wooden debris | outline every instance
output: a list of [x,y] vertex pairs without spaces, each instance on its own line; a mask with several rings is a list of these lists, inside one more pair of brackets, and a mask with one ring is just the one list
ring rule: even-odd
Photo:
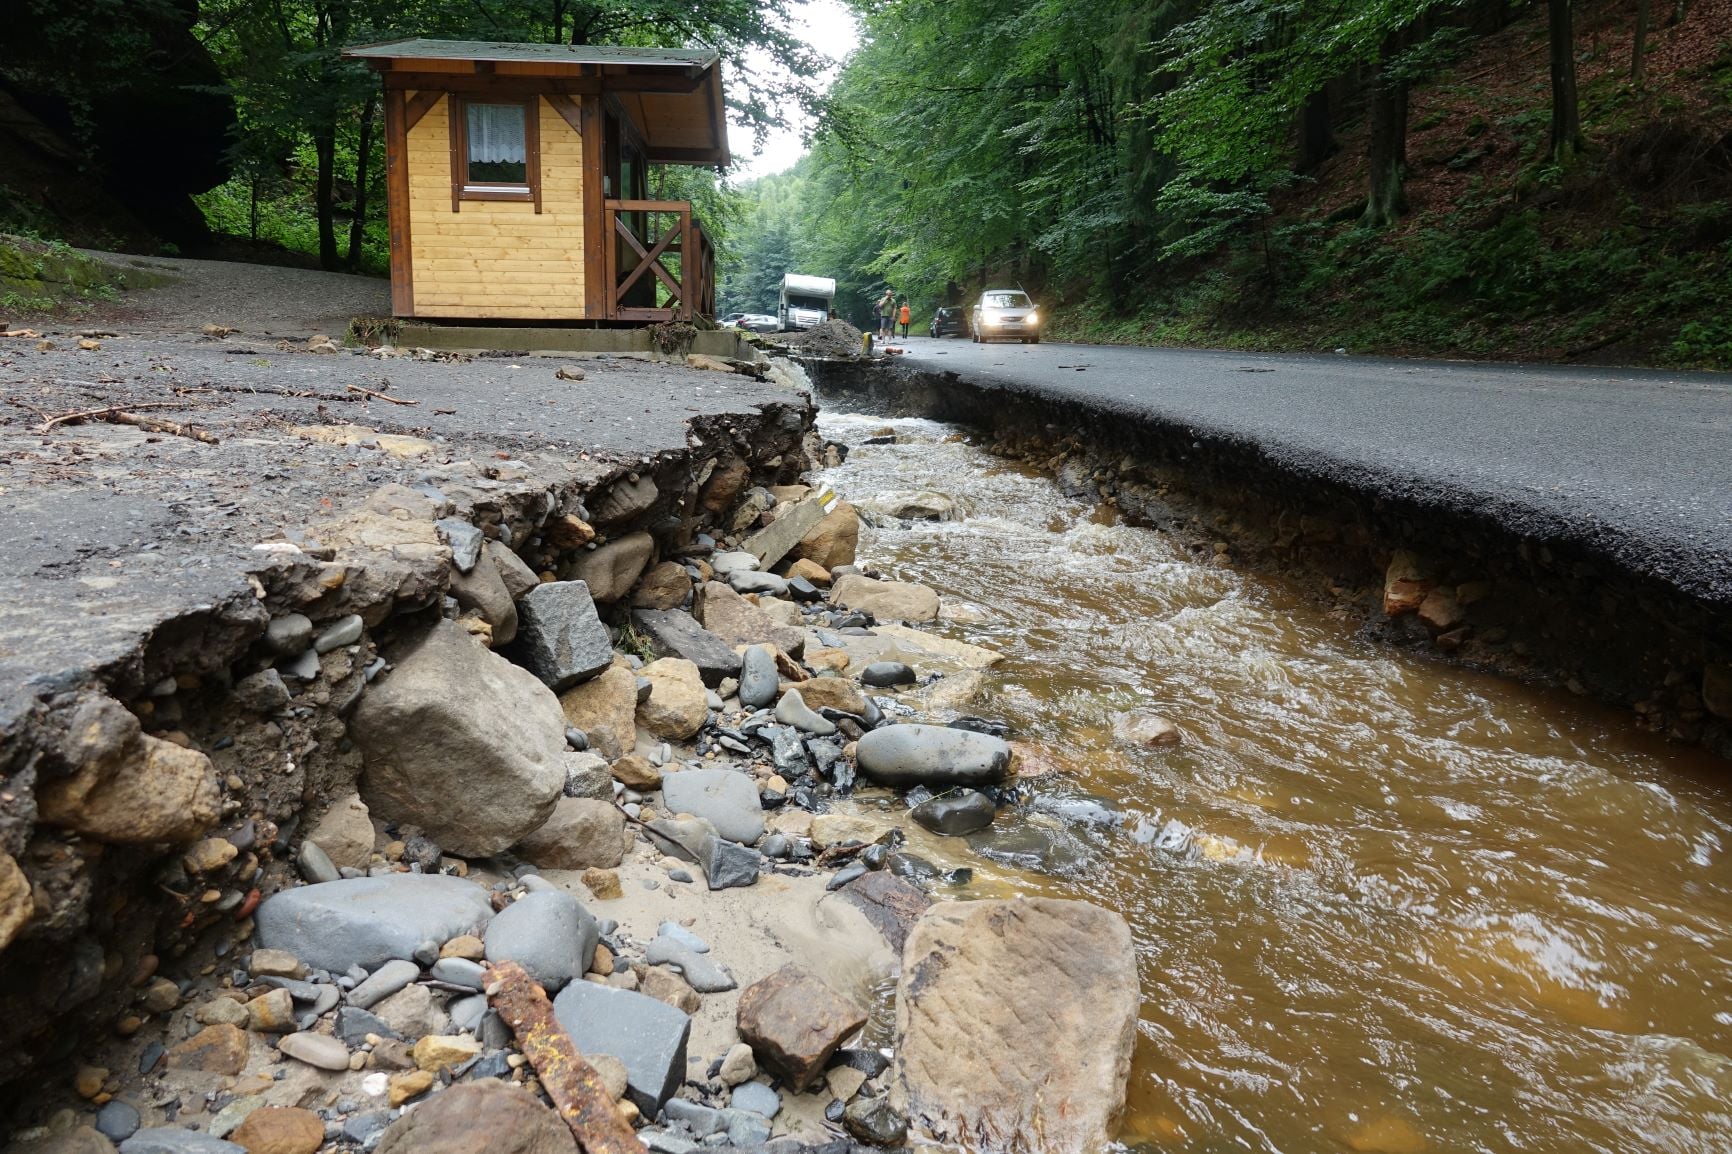
[[559,1024],[544,990],[515,962],[492,965],[486,992],[491,1006],[512,1029],[523,1053],[534,1068],[548,1096],[586,1154],[646,1154],[646,1150],[620,1112],[596,1071],[581,1057],[567,1032]]
[[216,444],[220,443],[216,436],[191,424],[183,424],[124,411],[120,411],[102,419],[115,423],[123,424],[154,432],[166,433],[191,439],[208,444]]
[[39,434],[49,432],[57,425],[65,423],[76,423],[90,419],[107,420],[115,413],[132,410],[174,408],[185,407],[173,402],[158,402],[108,406],[94,409],[75,411],[61,414],[48,418],[38,430]]
[[47,417],[38,410],[31,410],[45,417],[44,422],[37,430],[40,435],[50,432],[55,426],[93,420],[136,427],[149,431],[171,434],[210,444],[220,443],[216,436],[191,424],[184,424],[139,414],[133,410],[150,409],[180,408],[185,406],[172,402],[146,402],[70,412]]
[[418,405],[420,400],[409,400],[392,397],[381,392],[377,392],[352,384],[346,386],[349,391],[363,395],[367,397],[389,402],[397,405],[410,406]]

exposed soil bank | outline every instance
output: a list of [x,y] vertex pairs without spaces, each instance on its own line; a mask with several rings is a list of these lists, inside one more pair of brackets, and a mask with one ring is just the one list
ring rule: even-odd
[[[213,969],[284,863],[295,833],[331,799],[353,791],[362,760],[343,725],[395,637],[446,614],[485,638],[501,623],[456,587],[461,556],[485,545],[510,550],[525,573],[588,578],[610,621],[624,618],[627,590],[656,559],[676,556],[728,506],[699,503],[711,480],[733,492],[795,480],[807,465],[813,408],[805,394],[771,380],[638,362],[589,362],[589,384],[555,378],[556,361],[371,361],[222,338],[146,341],[105,336],[80,350],[76,334],[55,334],[46,350],[18,342],[1,350],[0,485],[4,485],[8,599],[0,614],[0,1083],[6,1100],[39,1084],[43,1066],[75,1053],[94,1028],[130,1037],[151,1014],[134,1003],[160,970]],[[95,421],[43,429],[41,417],[111,405],[200,429],[210,440]],[[412,406],[376,400],[387,389]]]
[[1332,474],[1324,463],[1299,471],[1249,441],[1107,411],[1079,399],[1051,397],[897,365],[826,361],[807,364],[818,388],[862,410],[929,417],[979,428],[995,452],[1040,463],[1074,496],[1094,496],[1142,523],[1185,536],[1198,553],[1213,550],[1260,569],[1294,575],[1326,599],[1363,618],[1365,635],[1528,680],[1551,682],[1633,709],[1642,726],[1732,757],[1732,610],[1662,579],[1628,568],[1595,539],[1594,527],[1514,530],[1494,505],[1446,501],[1433,492],[1405,491],[1381,478]]

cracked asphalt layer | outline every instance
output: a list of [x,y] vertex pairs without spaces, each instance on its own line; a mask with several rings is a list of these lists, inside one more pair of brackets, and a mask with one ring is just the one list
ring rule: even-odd
[[1370,495],[1493,518],[1510,531],[1533,540],[1568,540],[1708,603],[1732,607],[1732,374],[1388,359],[1338,355],[1283,355],[1058,344],[973,344],[965,339],[910,338],[903,364],[929,372],[955,372],[977,387],[1080,405],[1100,422],[1132,421],[1259,448],[1273,463],[1299,477],[1325,478]]
[[[347,510],[386,483],[411,484],[431,470],[482,478],[510,458],[533,475],[593,481],[688,447],[688,421],[712,413],[757,417],[762,405],[805,403],[794,391],[744,376],[626,358],[584,360],[584,381],[556,379],[561,360],[541,357],[483,358],[454,363],[306,352],[304,343],[235,334],[221,339],[119,328],[93,351],[76,347],[83,322],[47,335],[54,348],[39,352],[35,338],[0,337],[0,586],[0,700],[23,680],[104,668],[125,658],[159,623],[245,592],[244,567],[254,544]],[[41,430],[44,416],[125,403],[141,414],[196,425],[220,439],[214,444],[95,420]],[[432,452],[405,460],[368,444],[329,444],[295,435],[296,426],[351,425],[431,440]],[[417,403],[401,406],[349,391],[349,384]]]

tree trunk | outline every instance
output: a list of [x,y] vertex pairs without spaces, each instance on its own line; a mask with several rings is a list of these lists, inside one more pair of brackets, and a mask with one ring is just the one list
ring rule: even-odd
[[259,210],[259,185],[260,179],[256,172],[249,179],[249,231],[251,240],[255,245],[258,240],[260,215]]
[[1332,129],[1331,108],[1327,86],[1311,94],[1305,102],[1300,112],[1298,173],[1311,173],[1335,151],[1336,144]]
[[377,101],[377,94],[369,93],[360,118],[355,178],[355,191],[346,265],[350,272],[358,270],[364,245],[364,231],[368,201],[368,179],[372,140],[372,131]]
[[1651,0],[1638,0],[1635,33],[1632,55],[1631,82],[1638,90],[1645,84],[1645,43],[1649,30]]
[[317,165],[315,200],[321,267],[330,271],[337,271],[340,267],[334,220],[335,127],[327,120],[316,126],[313,135]]
[[1564,160],[1567,154],[1580,153],[1582,146],[1574,51],[1572,0],[1548,0],[1551,81],[1553,97],[1550,135],[1549,156],[1554,162]]
[[1407,210],[1404,187],[1408,110],[1408,93],[1406,81],[1395,74],[1390,65],[1405,47],[1405,38],[1400,32],[1387,37],[1380,51],[1379,67],[1372,85],[1368,153],[1370,176],[1366,208],[1362,221],[1367,227],[1385,227]]

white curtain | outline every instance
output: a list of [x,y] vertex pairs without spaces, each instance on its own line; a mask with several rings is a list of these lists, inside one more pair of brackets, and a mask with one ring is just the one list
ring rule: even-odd
[[471,163],[526,162],[525,109],[522,104],[471,104],[466,105],[468,158]]

